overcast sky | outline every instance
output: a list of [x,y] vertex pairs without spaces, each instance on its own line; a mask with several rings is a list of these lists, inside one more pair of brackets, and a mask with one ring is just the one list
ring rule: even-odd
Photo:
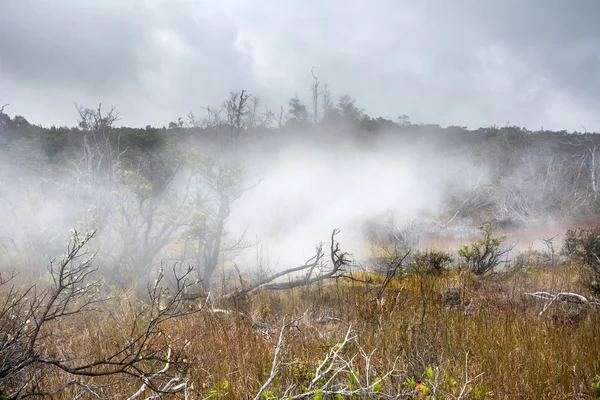
[[165,125],[190,111],[202,116],[202,107],[219,105],[231,90],[245,89],[262,99],[262,104],[276,110],[296,93],[307,103],[312,67],[323,82],[328,82],[335,97],[348,92],[369,115],[392,119],[407,113],[413,121],[474,127],[511,124],[536,129],[541,128],[577,130],[600,130],[600,0],[432,0],[428,1],[390,0],[107,0],[0,0],[0,103],[9,103],[8,115],[21,114],[35,124],[73,125],[77,120],[73,102],[90,106],[98,103],[119,108],[124,126]]

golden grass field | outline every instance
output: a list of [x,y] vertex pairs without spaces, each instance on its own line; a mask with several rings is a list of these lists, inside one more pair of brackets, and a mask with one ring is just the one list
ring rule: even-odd
[[[260,292],[213,306],[237,311],[229,314],[210,312],[201,301],[190,303],[199,311],[164,322],[155,343],[171,343],[178,351],[178,373],[187,378],[187,391],[171,398],[210,399],[222,398],[241,399],[253,398],[269,377],[282,323],[297,318],[293,325],[284,330],[277,374],[260,398],[277,398],[306,391],[320,362],[343,340],[349,328],[356,339],[343,348],[340,355],[349,360],[356,377],[342,368],[334,380],[341,386],[357,387],[359,381],[370,376],[373,392],[355,398],[522,399],[590,399],[598,397],[592,386],[595,377],[600,374],[600,307],[563,303],[554,304],[539,317],[544,301],[525,296],[525,292],[546,291],[551,292],[570,291],[583,293],[575,278],[576,269],[565,266],[552,269],[531,269],[479,279],[466,271],[452,271],[439,275],[415,274],[393,279],[381,297],[377,296],[383,277],[368,273],[355,274],[355,278],[372,279],[370,284],[345,279],[279,292]],[[135,331],[133,318],[140,305],[134,295],[125,293],[97,307],[97,311],[65,318],[46,325],[40,351],[69,360],[99,359],[128,340]],[[87,394],[80,398],[127,398],[139,389],[140,380],[125,376],[80,378],[79,382],[94,388],[95,395]],[[72,378],[57,370],[47,370],[41,378],[44,386],[55,387]],[[69,399],[82,392],[81,386],[72,386],[48,398]],[[409,384],[410,378],[427,386],[426,392]],[[303,398],[328,398],[326,394],[315,391]],[[466,386],[466,372],[472,381]],[[261,329],[252,321],[261,321]],[[337,395],[329,398],[352,398]]]

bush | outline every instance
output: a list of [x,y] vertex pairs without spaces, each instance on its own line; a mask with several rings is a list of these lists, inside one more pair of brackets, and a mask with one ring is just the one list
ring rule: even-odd
[[588,228],[570,229],[566,231],[562,252],[571,260],[580,263],[580,281],[596,295],[600,294],[600,226],[593,228]]
[[447,252],[432,249],[425,251],[420,251],[416,253],[412,262],[411,261],[411,266],[415,272],[439,275],[446,270],[453,261],[454,263],[454,258]]
[[529,269],[542,268],[552,267],[555,263],[553,255],[550,253],[531,249],[524,251],[520,251],[512,260],[508,266],[511,270],[516,271],[525,271]]
[[499,237],[494,235],[494,230],[491,224],[489,223],[478,227],[482,234],[483,238],[470,245],[466,245],[457,252],[462,257],[465,263],[474,274],[478,275],[482,275],[492,271],[500,265],[507,262],[509,260],[503,259],[515,246],[510,246],[505,243],[507,236],[503,235]]

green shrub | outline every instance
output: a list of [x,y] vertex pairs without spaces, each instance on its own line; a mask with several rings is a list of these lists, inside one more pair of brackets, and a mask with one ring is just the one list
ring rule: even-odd
[[570,229],[566,232],[562,251],[570,260],[580,263],[580,279],[581,283],[590,289],[596,295],[600,294],[600,226],[593,228],[588,228]]
[[510,252],[514,247],[505,243],[507,238],[507,235],[495,236],[493,226],[489,223],[478,227],[482,234],[483,238],[470,245],[466,245],[457,252],[461,256],[465,263],[474,274],[478,275],[482,275],[492,271],[500,265],[507,262],[506,258]]
[[411,261],[411,266],[414,271],[420,273],[424,273],[438,275],[447,270],[450,264],[454,262],[454,258],[447,252],[431,249],[432,250],[420,251],[416,253],[412,262]]

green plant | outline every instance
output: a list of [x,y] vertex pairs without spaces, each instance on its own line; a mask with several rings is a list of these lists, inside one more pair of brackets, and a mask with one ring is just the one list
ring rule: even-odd
[[219,398],[220,396],[224,396],[228,394],[226,392],[229,386],[229,382],[225,379],[221,379],[219,383],[218,387],[213,387],[208,393],[206,397],[207,400],[215,400]]
[[596,375],[592,381],[592,393],[595,398],[600,398],[600,375]]
[[445,271],[454,260],[454,258],[449,253],[439,250],[431,249],[424,251],[420,251],[415,254],[411,266],[415,272],[439,275]]
[[506,245],[507,235],[497,236],[494,234],[494,230],[491,224],[487,223],[478,227],[483,237],[470,245],[466,245],[457,252],[463,259],[465,263],[472,272],[477,275],[483,275],[493,270],[500,265],[507,262],[506,258],[515,245]]
[[431,400],[435,400],[435,394],[430,394],[431,390],[431,387],[435,387],[435,383],[433,383],[435,375],[433,367],[430,366],[425,368],[426,382],[418,381],[413,377],[407,378],[402,384],[406,386],[415,390],[417,394],[417,398]]
[[595,294],[600,294],[600,226],[593,228],[568,229],[566,232],[562,251],[570,260],[580,263],[580,282]]

